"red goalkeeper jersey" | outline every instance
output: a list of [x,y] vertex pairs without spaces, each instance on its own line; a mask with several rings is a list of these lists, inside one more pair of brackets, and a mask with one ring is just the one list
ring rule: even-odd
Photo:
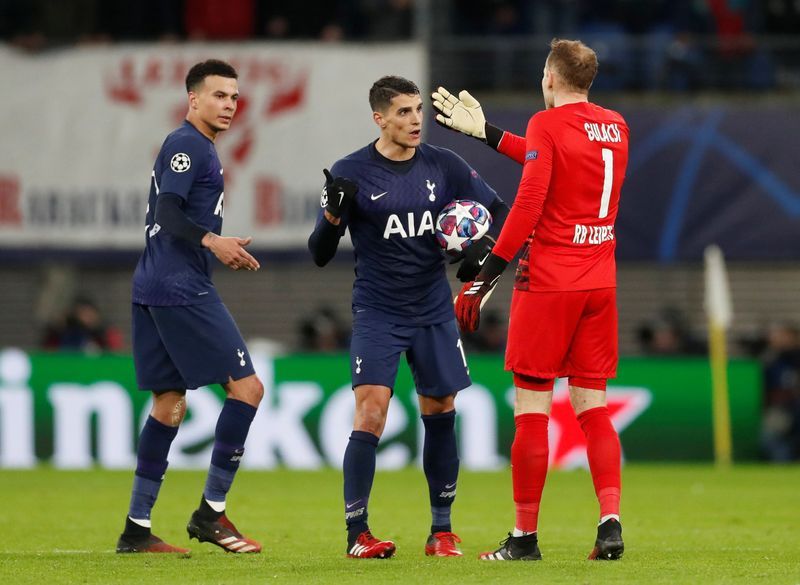
[[497,150],[523,164],[523,173],[514,203],[493,252],[506,260],[511,260],[524,243],[526,247],[517,270],[515,288],[536,291],[568,291],[616,287],[615,244],[615,222],[628,159],[628,127],[620,114],[586,102],[555,107],[535,114],[529,121],[525,138],[505,132]]

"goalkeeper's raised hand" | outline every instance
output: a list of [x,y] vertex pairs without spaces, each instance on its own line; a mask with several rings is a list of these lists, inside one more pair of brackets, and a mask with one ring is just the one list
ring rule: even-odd
[[479,102],[465,90],[461,91],[457,97],[441,86],[431,96],[433,105],[439,113],[434,117],[438,123],[446,127],[474,137],[486,142],[486,120]]
[[474,281],[466,282],[455,299],[455,313],[459,328],[463,332],[470,333],[477,330],[480,322],[480,311],[488,300],[508,263],[507,261],[491,253],[483,264],[483,268]]
[[352,203],[358,191],[358,187],[354,182],[349,179],[341,177],[333,177],[328,169],[324,169],[323,172],[325,176],[326,180],[325,188],[322,194],[320,205],[334,218],[339,219]]

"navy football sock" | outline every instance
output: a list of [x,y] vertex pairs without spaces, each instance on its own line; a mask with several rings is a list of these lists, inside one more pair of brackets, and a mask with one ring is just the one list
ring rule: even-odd
[[351,434],[345,453],[343,464],[345,512],[349,541],[354,541],[358,534],[369,528],[367,522],[368,516],[367,507],[375,472],[376,460],[376,450],[379,440],[377,436],[368,432],[354,430]]
[[455,410],[444,413],[421,416],[425,429],[423,452],[423,468],[428,482],[432,517],[431,533],[451,530],[451,507],[455,497],[459,466],[455,429]]
[[140,435],[137,453],[137,467],[135,473],[128,516],[138,520],[150,520],[150,514],[158,495],[168,464],[167,458],[171,444],[178,432],[178,427],[168,426],[149,416]]
[[225,402],[217,422],[215,433],[215,440],[207,479],[203,495],[206,500],[213,502],[224,502],[232,483],[244,452],[244,445],[251,424],[257,411],[255,407],[236,399],[228,398]]

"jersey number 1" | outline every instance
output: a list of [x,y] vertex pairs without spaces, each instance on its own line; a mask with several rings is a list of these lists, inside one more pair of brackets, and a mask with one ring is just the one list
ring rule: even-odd
[[606,148],[602,148],[601,151],[604,164],[604,173],[603,188],[601,198],[600,209],[598,217],[603,218],[607,217],[613,183],[613,150]]

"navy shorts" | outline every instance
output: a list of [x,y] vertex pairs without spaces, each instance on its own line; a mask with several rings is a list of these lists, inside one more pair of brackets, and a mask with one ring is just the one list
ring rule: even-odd
[[176,389],[192,389],[215,383],[221,384],[246,377],[255,373],[251,360],[243,339],[231,315],[222,302],[204,304],[161,307],[132,304],[132,331],[134,360],[137,382],[140,389],[154,391]]
[[399,365],[400,355],[404,352],[414,378],[417,393],[424,396],[441,397],[453,394],[471,385],[465,356],[455,320],[430,326],[410,326],[390,323],[363,313],[354,313],[350,354],[352,383],[354,387],[365,384],[370,384],[386,386],[393,390]]

